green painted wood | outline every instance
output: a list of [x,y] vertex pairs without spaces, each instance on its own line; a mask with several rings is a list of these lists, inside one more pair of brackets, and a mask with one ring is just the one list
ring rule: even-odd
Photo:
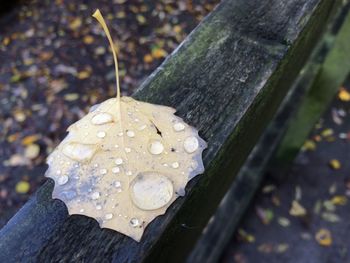
[[349,42],[350,38],[350,15],[348,14],[344,23],[337,37],[329,36],[328,42],[334,42],[331,52],[327,56],[323,64],[320,68],[316,77],[310,86],[309,91],[302,103],[295,117],[294,117],[282,142],[278,149],[274,163],[280,167],[287,167],[296,155],[314,126],[324,111],[325,111],[335,95],[338,89],[345,80],[350,72],[350,46]]
[[139,99],[175,107],[178,115],[200,130],[200,134],[208,143],[208,148],[204,153],[205,173],[191,181],[186,189],[186,196],[177,200],[168,210],[166,214],[157,218],[148,226],[140,243],[111,230],[100,229],[94,220],[81,216],[67,216],[67,212],[61,201],[50,199],[53,183],[49,180],[39,191],[0,232],[0,261],[13,262],[21,260],[31,262],[59,261],[106,262],[182,262],[190,251],[247,157],[274,114],[323,31],[328,17],[335,2],[326,0],[291,0],[284,2],[277,0],[225,0],[213,11],[143,84],[134,96]]

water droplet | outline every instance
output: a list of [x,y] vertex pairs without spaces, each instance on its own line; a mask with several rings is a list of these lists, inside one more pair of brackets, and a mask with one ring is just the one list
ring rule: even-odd
[[131,138],[134,137],[135,137],[135,132],[130,130],[128,130],[126,134],[127,134],[127,136]]
[[102,131],[100,131],[97,133],[97,137],[100,138],[104,138],[106,136],[106,132]]
[[173,129],[178,132],[181,131],[183,131],[185,129],[185,125],[183,123],[179,122],[177,124],[176,122],[173,126]]
[[157,173],[151,172],[147,172],[138,174],[131,184],[131,198],[134,204],[139,208],[145,210],[153,210],[158,209],[164,206],[169,203],[173,195],[173,185],[171,181],[167,177]]
[[59,170],[55,173],[58,175],[62,174],[61,173],[61,170]]
[[102,208],[102,206],[100,205],[96,205],[96,209],[99,210],[103,209]]
[[80,209],[80,211],[82,214],[85,210],[84,209]]
[[139,130],[143,130],[148,126],[145,125],[143,125],[138,128]]
[[100,174],[105,175],[103,174],[107,174],[107,169],[101,169],[100,172]]
[[123,161],[121,158],[117,158],[115,161],[115,164],[120,165],[124,162]]
[[139,122],[139,119],[135,118],[134,120],[135,122]]
[[100,197],[100,193],[99,192],[95,192],[91,194],[91,198],[94,200],[98,199]]
[[157,155],[162,153],[164,149],[164,148],[163,144],[159,141],[158,140],[154,140],[150,142],[149,147],[150,148],[148,148],[151,154]]
[[112,122],[113,120],[113,116],[108,113],[100,113],[96,115],[91,119],[92,124],[96,125],[100,125]]
[[126,153],[130,153],[131,152],[131,148],[126,147],[125,150]]
[[60,176],[57,180],[58,185],[63,185],[67,183],[68,181],[68,176],[64,175],[62,176]]
[[70,200],[74,199],[77,195],[77,193],[75,191],[71,190],[67,191],[64,191],[60,193],[59,194],[60,199],[64,199],[63,200],[65,199]]
[[63,154],[72,159],[79,161],[85,161],[90,160],[95,153],[96,149],[97,148],[93,145],[91,145],[76,143],[68,143],[63,146],[63,151],[62,149]]
[[113,214],[111,213],[109,213],[105,215],[105,219],[108,220],[112,219],[113,218]]
[[116,181],[115,183],[114,181],[114,185],[116,188],[120,188],[121,186],[121,182],[120,181]]
[[113,168],[112,169],[112,173],[116,174],[120,172],[120,168],[119,167],[115,167]]
[[140,224],[138,219],[136,218],[132,218],[130,221],[130,225],[133,227],[138,227],[139,225]]
[[198,148],[199,147],[199,143],[197,138],[193,136],[189,137],[187,137],[184,142],[184,144],[183,142],[184,148],[187,153],[191,153],[195,152]]
[[178,162],[174,162],[173,164],[172,162],[172,167],[175,169],[179,167],[179,163]]
[[95,169],[96,168],[99,166],[96,162],[94,165]]

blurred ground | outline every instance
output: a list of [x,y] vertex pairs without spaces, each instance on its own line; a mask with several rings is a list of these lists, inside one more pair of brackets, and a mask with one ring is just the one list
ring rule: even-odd
[[80,0],[60,0],[50,1],[38,0],[22,3],[0,17],[0,186],[0,228],[23,205],[28,198],[44,181],[44,173],[46,169],[45,158],[65,135],[66,128],[85,114],[90,106],[115,95],[113,59],[108,50],[108,43],[100,26],[91,16],[96,8],[100,8],[110,27],[112,35],[118,44],[122,93],[131,94],[138,86],[163,60],[166,55],[172,51],[209,11],[213,9],[218,0],[165,0],[161,1],[123,0],[104,1]]
[[350,79],[345,86],[347,90],[342,88],[329,109],[317,125],[304,146],[304,150],[298,156],[285,179],[279,183],[268,176],[243,219],[237,232],[223,255],[222,262],[243,263],[283,263],[341,263],[350,262],[350,245],[349,241],[350,231],[350,162],[350,92]]

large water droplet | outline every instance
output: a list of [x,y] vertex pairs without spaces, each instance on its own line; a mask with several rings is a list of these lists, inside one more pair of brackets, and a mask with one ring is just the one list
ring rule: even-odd
[[84,144],[76,143],[68,143],[63,146],[63,151],[62,149],[63,154],[72,159],[79,161],[86,161],[91,159],[95,153],[96,151],[96,147],[93,145]]
[[199,147],[199,143],[197,138],[193,136],[189,137],[187,137],[184,142],[184,144],[183,142],[184,148],[187,153],[191,153],[195,152],[198,148]]
[[130,225],[133,227],[138,227],[139,225],[140,224],[138,219],[136,218],[132,218],[130,221]]
[[58,177],[57,181],[58,185],[63,185],[67,183],[68,181],[68,176],[64,175],[59,177]]
[[113,116],[108,113],[100,113],[96,115],[91,119],[92,124],[96,125],[100,125],[112,122],[113,120]]
[[128,130],[126,134],[127,134],[127,136],[131,138],[134,137],[135,137],[135,132],[130,130]]
[[171,181],[165,176],[157,173],[151,172],[147,172],[138,174],[131,184],[131,198],[134,204],[141,209],[146,210],[153,210],[158,209],[164,206],[169,203],[173,195],[173,185]]
[[152,140],[149,144],[149,147],[148,148],[151,154],[157,155],[162,153],[164,149],[164,147],[162,143],[160,141],[156,140]]
[[183,131],[185,129],[185,125],[183,123],[179,122],[177,124],[176,122],[173,126],[173,129],[178,132],[181,131]]

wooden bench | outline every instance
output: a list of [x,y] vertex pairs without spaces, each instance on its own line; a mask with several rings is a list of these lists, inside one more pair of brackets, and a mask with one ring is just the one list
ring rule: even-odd
[[208,143],[208,148],[204,153],[205,173],[192,180],[186,189],[186,196],[177,200],[168,210],[166,214],[157,218],[148,226],[140,243],[111,230],[99,228],[96,221],[82,216],[68,216],[64,204],[58,200],[52,200],[53,181],[48,180],[0,232],[0,262],[112,262],[216,262],[220,254],[261,179],[265,168],[282,137],[287,122],[291,117],[291,109],[295,108],[293,99],[304,96],[306,88],[300,82],[300,72],[326,30],[328,24],[338,17],[339,11],[347,3],[343,1],[315,0],[224,0],[185,40],[145,82],[133,96],[137,99],[175,107],[178,115],[200,130],[201,135]]

